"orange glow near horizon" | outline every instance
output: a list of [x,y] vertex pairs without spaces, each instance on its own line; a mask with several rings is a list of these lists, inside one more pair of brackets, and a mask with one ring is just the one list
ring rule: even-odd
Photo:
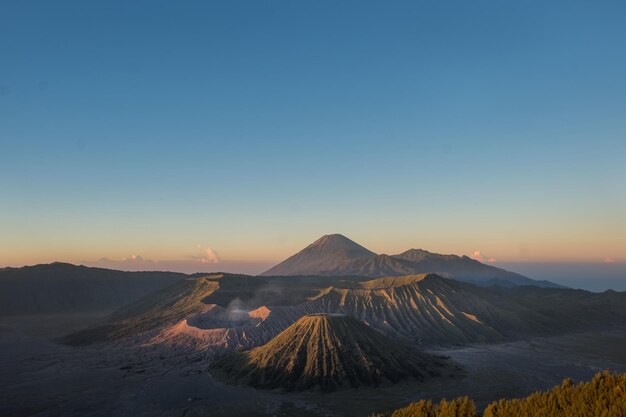
[[[216,246],[200,245],[191,245],[187,248],[164,247],[160,248],[155,244],[146,245],[142,251],[139,244],[127,249],[120,247],[112,248],[113,245],[87,245],[76,249],[69,244],[47,248],[42,243],[34,255],[31,248],[27,251],[18,245],[3,248],[0,262],[1,266],[19,266],[58,261],[79,264],[98,264],[102,259],[121,264],[126,263],[154,262],[164,265],[185,264],[209,267],[227,264],[234,265],[271,265],[279,262],[299,251],[320,236],[316,236],[306,240],[302,239],[290,241],[282,240],[256,247],[251,240],[247,240],[247,245],[234,245],[232,241],[220,246],[216,239]],[[396,254],[412,248],[419,248],[437,253],[465,255],[486,263],[496,264],[509,262],[524,263],[551,263],[555,262],[578,263],[620,263],[626,261],[619,251],[607,244],[589,246],[572,242],[553,250],[547,242],[537,245],[522,244],[496,245],[481,244],[477,245],[445,245],[438,238],[432,242],[406,243],[406,239],[391,242],[391,238],[377,240],[365,237],[359,240],[352,238],[358,243],[377,253]]]

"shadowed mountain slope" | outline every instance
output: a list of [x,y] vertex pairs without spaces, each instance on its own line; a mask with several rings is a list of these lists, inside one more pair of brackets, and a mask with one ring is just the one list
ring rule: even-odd
[[432,274],[381,278],[365,281],[328,277],[250,277],[222,274],[186,280],[145,298],[136,304],[117,313],[109,325],[83,332],[67,340],[74,343],[103,342],[131,336],[143,335],[153,343],[172,344],[196,348],[245,349],[263,344],[305,315],[318,313],[341,314],[354,317],[388,336],[430,346],[460,346],[472,343],[489,343],[526,337],[557,334],[622,325],[626,324],[626,293],[608,292],[600,294],[577,290],[530,287],[499,288],[481,287],[445,278]]
[[314,297],[330,284],[342,285],[350,287],[358,285],[358,281],[353,281],[342,278],[310,277],[299,277],[295,279],[287,279],[283,277],[260,277],[219,273],[206,275],[197,274],[180,280],[175,283],[114,312],[106,324],[69,335],[63,339],[65,343],[78,345],[118,340],[127,337],[141,336],[153,330],[169,328],[174,325],[179,329],[187,330],[196,337],[203,333],[195,329],[212,330],[204,333],[212,345],[222,345],[226,347],[245,346],[249,347],[264,342],[282,329],[268,331],[262,327],[258,329],[248,329],[245,325],[256,326],[259,318],[247,316],[249,310],[265,305],[277,305],[288,306],[303,303]]
[[72,313],[112,310],[133,302],[149,294],[185,278],[186,274],[167,272],[128,272],[81,266],[64,263],[54,263],[16,268],[0,268],[0,316],[27,314]]
[[502,341],[526,334],[544,334],[561,327],[558,323],[512,300],[505,294],[431,274],[412,276],[382,278],[359,283],[359,288],[344,288],[332,287],[323,291],[315,298],[295,306],[269,308],[272,312],[262,324],[279,328],[284,327],[306,314],[317,313],[337,313],[356,317],[384,333],[427,345],[459,345]]
[[64,343],[75,345],[88,344],[97,341],[107,341],[116,340],[128,336],[136,336],[153,329],[174,324],[183,318],[208,311],[209,307],[203,300],[218,288],[218,283],[205,277],[199,278],[188,278],[181,280],[170,286],[165,288],[150,296],[140,300],[136,303],[116,311],[110,318],[110,323],[104,325],[70,334],[62,339]]
[[359,259],[341,265],[333,270],[325,271],[323,275],[330,275],[343,276],[341,275],[355,276],[374,277],[400,275],[407,275],[415,273],[412,263],[401,259],[397,259],[385,254],[377,255],[371,257]]
[[484,264],[474,259],[464,256],[438,254],[429,252],[421,249],[412,249],[397,255],[393,255],[394,259],[410,262],[413,273],[435,273],[450,278],[456,279],[481,285],[485,284],[488,285],[493,284],[501,286],[514,286],[533,285],[543,287],[559,287],[558,285],[547,281],[540,281],[531,279],[522,275],[489,265]]
[[318,389],[332,391],[338,388],[365,386],[376,386],[385,381],[395,382],[410,377],[420,380],[445,373],[449,375],[453,368],[442,359],[419,352],[400,342],[391,340],[362,322],[352,317],[340,315],[314,314],[302,317],[266,344],[250,351],[231,354],[214,363],[213,371],[231,381],[248,384],[257,388],[295,390]]
[[[337,269],[342,265],[358,259],[368,258],[377,255],[340,234],[331,234],[322,237],[301,251],[265,272],[261,274],[265,276],[298,275],[330,275],[328,274],[319,274],[320,271],[331,271]],[[350,275],[348,274],[338,274],[341,275]]]
[[485,264],[465,256],[435,254],[421,249],[412,249],[398,255],[378,255],[370,251],[341,235],[326,235],[296,254],[262,274],[266,276],[273,275],[295,276],[302,275],[379,277],[384,276],[399,276],[413,274],[434,273],[453,279],[489,286],[493,285],[504,286],[534,285],[544,287],[558,287],[558,285],[547,281],[536,281],[521,275]]

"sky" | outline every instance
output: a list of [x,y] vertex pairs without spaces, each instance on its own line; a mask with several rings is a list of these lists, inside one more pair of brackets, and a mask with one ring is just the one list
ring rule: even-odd
[[[0,4],[0,267],[59,261],[128,268],[214,269],[258,273],[327,233],[341,233],[379,253],[397,253],[413,247],[480,257],[483,261],[529,269],[539,278],[580,272],[579,264],[615,269],[626,285],[626,158],[626,3],[619,1],[349,1],[109,2],[4,0]],[[531,269],[531,265],[549,265],[548,269]]]

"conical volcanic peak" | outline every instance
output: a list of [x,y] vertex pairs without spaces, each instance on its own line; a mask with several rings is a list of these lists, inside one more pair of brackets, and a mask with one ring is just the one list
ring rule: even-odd
[[266,276],[273,275],[281,276],[300,275],[319,275],[321,271],[328,271],[340,269],[341,265],[352,262],[356,260],[370,258],[377,255],[367,249],[344,236],[339,234],[332,234],[323,236],[299,252],[262,274]]
[[324,391],[332,391],[336,389],[363,386],[376,386],[384,382],[396,382],[407,377],[420,380],[455,371],[443,359],[422,353],[396,340],[391,340],[366,324],[352,317],[338,314],[313,314],[304,316],[263,346],[245,352],[235,353],[225,357],[213,366],[214,373],[233,382],[248,384],[256,388],[294,390],[320,389]]
[[364,255],[371,256],[376,254],[341,234],[329,234],[323,236],[308,246],[311,248],[317,248],[321,251],[349,251],[362,252]]

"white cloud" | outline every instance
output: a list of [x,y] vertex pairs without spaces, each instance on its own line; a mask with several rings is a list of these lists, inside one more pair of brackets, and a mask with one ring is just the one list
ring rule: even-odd
[[204,248],[200,245],[197,245],[198,250],[200,251],[200,255],[196,256],[190,256],[191,259],[197,260],[203,263],[209,264],[220,263],[221,259],[216,251],[210,247]]
[[128,257],[125,257],[121,259],[112,259],[105,257],[100,258],[99,260],[94,262],[90,261],[81,262],[87,265],[103,267],[108,268],[122,268],[126,270],[130,270],[141,269],[155,264],[157,262],[155,261],[145,259],[140,255],[133,254]]
[[79,263],[89,266],[129,271],[171,271],[187,273],[216,272],[226,272],[250,274],[257,274],[268,269],[276,263],[274,262],[260,261],[249,261],[223,260],[214,249],[198,246],[198,255],[175,259],[151,260],[138,255],[132,255],[127,257],[115,259],[103,257],[95,261],[83,261]]
[[144,263],[144,259],[142,256],[134,254],[127,258],[123,258],[122,261],[125,262],[140,263]]
[[471,257],[479,261],[483,259],[481,252],[482,251],[474,251]]
[[221,260],[219,256],[216,251],[209,247],[206,250],[206,256],[201,260],[205,263],[219,263]]
[[474,251],[471,257],[472,258],[480,262],[493,263],[497,262],[496,258],[492,257],[488,257],[481,252],[480,250],[475,250],[477,251]]
[[152,270],[168,270],[188,272],[201,272],[214,269],[211,265],[220,264],[220,269],[224,263],[216,251],[210,247],[203,247],[198,244],[198,255],[187,256],[185,259],[177,259],[155,260],[147,259],[140,255],[135,254],[119,259],[114,259],[103,257],[96,261],[82,261],[84,265],[131,271]]

